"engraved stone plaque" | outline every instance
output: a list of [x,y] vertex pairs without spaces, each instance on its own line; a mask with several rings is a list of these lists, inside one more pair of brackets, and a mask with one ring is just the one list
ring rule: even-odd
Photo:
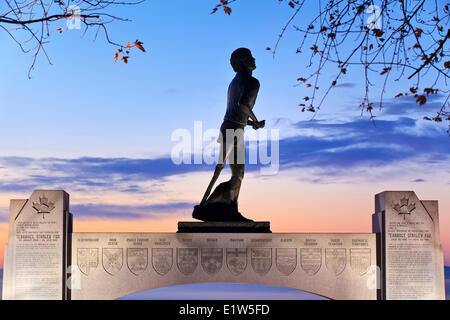
[[276,251],[276,264],[277,268],[282,274],[287,275],[291,274],[295,269],[297,265],[297,249],[295,248],[277,248]]
[[148,249],[146,248],[128,248],[127,251],[127,264],[129,269],[133,274],[138,275],[142,273],[147,269],[148,261]]
[[177,248],[177,265],[179,269],[182,274],[187,275],[192,274],[195,270],[198,264],[198,248]]
[[366,273],[371,265],[371,252],[370,248],[354,248],[350,249],[350,265],[352,270],[360,275],[362,275]]
[[67,255],[70,216],[69,211],[69,195],[63,191],[49,191],[35,190],[28,200],[12,200],[10,208],[9,234],[7,259],[4,264],[9,270],[5,273],[8,275],[5,299],[39,299],[46,300],[65,299],[67,295],[66,281]]
[[325,251],[325,264],[328,270],[337,276],[341,274],[344,270],[346,266],[346,249],[344,248],[326,248]]
[[272,249],[270,248],[252,248],[251,251],[251,264],[254,271],[259,274],[265,274],[271,269],[272,263]]
[[103,248],[103,259],[102,259],[104,270],[109,274],[114,276],[116,274],[121,270],[123,263],[123,249],[121,248]]
[[78,248],[77,251],[77,263],[79,268],[81,272],[88,276],[93,271],[95,271],[98,265],[98,248]]
[[223,261],[223,249],[221,248],[202,248],[201,251],[201,263],[204,270],[205,271],[210,274],[214,274],[218,272],[222,267]]
[[375,201],[376,211],[374,218],[374,232],[381,232],[383,265],[384,271],[384,299],[445,299],[442,249],[439,238],[439,223],[437,201],[420,201],[413,191],[388,191],[376,195]]
[[301,266],[304,271],[310,276],[314,275],[320,270],[322,262],[322,249],[320,248],[301,248],[300,251]]
[[173,248],[153,248],[152,251],[152,264],[155,271],[160,275],[164,275],[168,273],[171,269],[173,264]]
[[238,275],[244,272],[247,266],[247,249],[245,248],[227,248],[227,257],[226,255],[228,269],[229,269],[232,274],[237,275]]

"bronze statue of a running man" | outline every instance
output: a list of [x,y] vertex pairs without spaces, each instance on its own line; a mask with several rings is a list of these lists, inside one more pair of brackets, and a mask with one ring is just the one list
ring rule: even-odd
[[[227,100],[227,108],[223,122],[220,128],[220,135],[218,141],[221,145],[219,159],[215,169],[214,174],[199,205],[195,206],[192,217],[204,221],[253,221],[242,216],[238,209],[238,198],[240,189],[244,175],[245,157],[244,129],[246,125],[250,125],[256,130],[265,126],[265,120],[259,122],[252,110],[256,100],[260,86],[259,81],[251,75],[256,68],[255,60],[248,48],[238,48],[232,54],[230,60],[231,65],[236,74],[229,86]],[[232,177],[229,181],[219,184],[211,195],[210,194],[212,189],[227,161],[230,165]]]

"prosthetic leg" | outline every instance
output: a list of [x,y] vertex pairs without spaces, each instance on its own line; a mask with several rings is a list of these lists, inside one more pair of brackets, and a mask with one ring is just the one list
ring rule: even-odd
[[218,164],[215,169],[214,174],[205,192],[200,204],[203,207],[206,202],[206,201],[208,198],[215,183],[220,175],[221,172],[225,165],[226,164]]
[[237,203],[241,186],[244,175],[244,164],[230,164],[232,175],[230,182],[230,198],[232,202],[236,202],[237,205]]

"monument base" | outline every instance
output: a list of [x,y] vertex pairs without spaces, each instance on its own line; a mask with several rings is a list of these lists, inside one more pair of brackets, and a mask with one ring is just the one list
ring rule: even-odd
[[270,222],[236,221],[178,222],[178,234],[160,233],[89,232],[73,233],[68,194],[63,191],[37,190],[27,199],[11,200],[8,242],[5,252],[3,280],[3,300],[20,299],[35,300],[68,299],[76,300],[113,299],[149,289],[192,283],[243,283],[293,288],[333,299],[373,299],[402,300],[445,299],[444,265],[439,230],[438,201],[420,200],[413,191],[387,191],[376,195],[373,233],[271,233]]
[[257,222],[251,221],[253,222],[178,222],[178,233],[271,233],[270,226],[270,222],[266,221],[262,222]]

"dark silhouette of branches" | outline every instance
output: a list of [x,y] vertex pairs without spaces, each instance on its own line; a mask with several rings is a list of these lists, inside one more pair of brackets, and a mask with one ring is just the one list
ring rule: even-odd
[[[296,52],[307,57],[308,74],[299,75],[297,85],[305,85],[310,92],[299,105],[302,111],[308,111],[316,115],[330,92],[338,87],[348,73],[362,74],[364,81],[364,96],[360,104],[361,113],[367,112],[373,121],[375,106],[382,108],[386,87],[400,80],[403,87],[394,97],[413,96],[419,106],[425,105],[430,95],[446,96],[445,102],[437,113],[423,119],[437,122],[450,121],[449,91],[447,87],[450,66],[448,45],[450,36],[449,21],[449,4],[436,0],[273,0],[281,4],[285,4],[293,10],[282,29],[273,48],[267,48],[275,57],[279,44],[287,31],[299,32],[300,40]],[[111,8],[119,6],[137,5],[145,0],[3,0],[5,5],[0,11],[0,27],[10,36],[23,52],[32,54],[33,60],[29,70],[29,76],[36,63],[37,57],[42,53],[51,64],[45,47],[55,22],[67,21],[67,28],[54,28],[61,33],[79,25],[84,28],[83,36],[92,28],[95,32],[94,41],[99,33],[103,33],[108,44],[118,47],[113,59],[127,63],[131,49],[136,48],[145,51],[142,41],[137,40],[131,43],[121,44],[111,40],[107,27],[112,22],[129,20],[111,14]],[[229,16],[232,12],[232,5],[239,0],[219,0],[211,13],[222,11]],[[371,92],[378,88],[376,103]],[[333,78],[323,76],[331,73]]]
[[[309,56],[307,66],[312,72],[298,77],[298,85],[304,85],[312,92],[303,98],[303,102],[299,104],[301,111],[308,111],[316,114],[331,91],[351,72],[363,75],[364,83],[364,96],[360,105],[361,113],[367,112],[374,121],[374,106],[382,108],[385,89],[394,82],[401,80],[400,87],[403,86],[395,97],[406,96],[413,96],[420,107],[424,105],[429,95],[438,95],[446,97],[441,109],[433,116],[424,117],[425,120],[439,122],[450,121],[449,91],[447,87],[450,66],[448,45],[450,36],[449,21],[449,4],[438,0],[316,0],[312,1],[302,0],[276,0],[276,2],[287,5],[292,8],[293,12],[283,27],[273,48],[268,48],[275,56],[279,44],[286,32],[290,30],[300,33],[300,42],[295,51],[299,54]],[[230,14],[232,1],[221,0],[212,14],[222,7],[225,13]],[[322,79],[327,69],[336,74],[332,79]],[[372,89],[379,89],[377,101],[373,102]]]
[[[56,31],[60,33],[67,31],[69,29],[79,29],[83,28],[83,37],[91,27],[95,29],[95,40],[100,32],[103,33],[108,43],[119,48],[115,56],[116,62],[121,54],[120,60],[127,63],[129,57],[128,55],[131,48],[136,47],[143,51],[142,42],[137,40],[132,44],[121,45],[111,40],[109,36],[107,26],[114,21],[128,21],[130,20],[109,14],[108,10],[115,6],[123,6],[136,5],[141,3],[145,0],[134,1],[130,0],[119,1],[97,0],[51,0],[47,1],[41,0],[3,0],[4,5],[0,11],[0,28],[6,32],[20,48],[22,52],[32,54],[33,60],[28,72],[29,78],[36,63],[38,56],[42,53],[51,65],[51,61],[45,47],[48,42],[52,31]],[[52,30],[52,24],[59,21],[65,21],[67,28],[60,27]]]

